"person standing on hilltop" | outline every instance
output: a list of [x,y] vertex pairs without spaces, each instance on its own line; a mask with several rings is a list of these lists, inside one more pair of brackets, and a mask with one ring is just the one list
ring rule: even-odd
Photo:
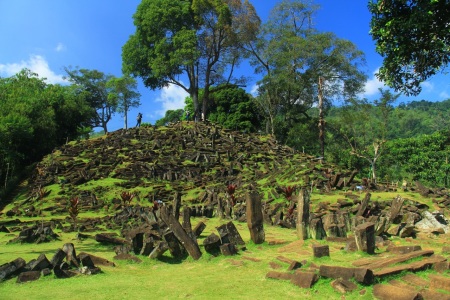
[[136,127],[140,127],[142,118],[142,114],[139,112],[136,119],[137,119],[137,122]]

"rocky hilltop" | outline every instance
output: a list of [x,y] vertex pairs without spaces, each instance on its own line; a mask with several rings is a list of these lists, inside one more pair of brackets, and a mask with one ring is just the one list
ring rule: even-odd
[[87,140],[70,142],[55,150],[38,164],[28,182],[26,189],[28,199],[38,198],[41,193],[50,193],[49,198],[68,198],[77,196],[86,201],[96,200],[107,204],[112,202],[124,191],[135,193],[139,200],[148,199],[150,204],[159,199],[164,201],[173,196],[175,192],[180,192],[184,202],[200,203],[213,193],[224,193],[228,184],[236,185],[236,197],[243,197],[247,189],[255,189],[264,195],[267,200],[279,198],[280,188],[285,186],[312,187],[323,189],[341,188],[350,185],[355,173],[341,170],[316,158],[279,144],[270,136],[255,134],[246,134],[226,129],[218,125],[207,122],[179,122],[165,127],[145,127],[114,131],[102,137]]

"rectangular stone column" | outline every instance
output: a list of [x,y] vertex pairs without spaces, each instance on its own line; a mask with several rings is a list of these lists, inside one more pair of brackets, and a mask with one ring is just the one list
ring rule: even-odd
[[260,197],[258,193],[254,192],[251,192],[246,195],[246,211],[247,223],[250,233],[252,241],[256,244],[262,244],[265,240],[265,234],[263,224],[263,218],[262,207]]
[[196,240],[194,240],[188,235],[174,215],[170,214],[170,213],[165,206],[162,206],[160,210],[161,210],[161,218],[166,225],[172,230],[175,236],[184,247],[192,258],[197,261],[202,255]]
[[310,202],[310,195],[307,189],[302,189],[297,197],[297,221],[296,225],[297,231],[297,235],[299,239],[304,240],[310,238],[309,226],[310,210],[309,212]]
[[176,192],[175,195],[173,202],[173,213],[176,220],[179,220],[181,204],[181,194],[180,192]]
[[357,247],[358,250],[367,252],[369,254],[374,254],[375,246],[375,224],[371,222],[367,222],[357,226],[354,231],[355,236],[355,240]]

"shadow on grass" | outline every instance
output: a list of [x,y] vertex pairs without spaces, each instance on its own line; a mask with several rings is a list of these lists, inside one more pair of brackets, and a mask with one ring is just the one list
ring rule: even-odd
[[174,264],[174,265],[183,263],[188,257],[188,255],[187,254],[180,257],[164,256],[158,258],[159,261],[170,264]]

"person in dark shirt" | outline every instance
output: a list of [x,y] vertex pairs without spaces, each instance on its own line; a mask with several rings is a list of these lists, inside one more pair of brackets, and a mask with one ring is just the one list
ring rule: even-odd
[[138,113],[136,120],[137,118],[137,122],[136,127],[140,127],[142,119],[142,114],[140,113]]

